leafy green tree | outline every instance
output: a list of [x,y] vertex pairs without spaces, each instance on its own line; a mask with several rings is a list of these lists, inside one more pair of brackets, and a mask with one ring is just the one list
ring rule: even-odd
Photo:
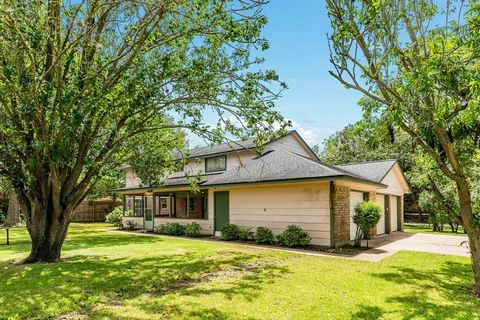
[[355,213],[353,217],[353,221],[357,226],[357,230],[355,240],[355,245],[360,246],[362,237],[363,238],[367,239],[367,248],[368,246],[368,241],[370,238],[370,231],[373,227],[377,225],[380,220],[382,211],[381,207],[378,203],[371,201],[364,201],[357,204],[354,209]]
[[[0,170],[16,191],[32,242],[32,250],[25,263],[56,261],[59,257],[73,210],[88,194],[105,173],[129,160],[129,147],[141,134],[156,134],[164,145],[160,150],[159,165],[150,162],[150,168],[158,173],[164,169],[165,159],[171,159],[176,143],[168,139],[179,129],[189,129],[212,141],[218,142],[228,134],[240,137],[255,136],[259,145],[273,136],[273,124],[278,122],[284,125],[282,118],[274,109],[273,103],[283,88],[274,71],[260,71],[258,64],[263,60],[251,56],[252,48],[268,49],[268,42],[261,37],[261,30],[267,21],[261,12],[264,2],[256,0],[224,0],[118,1],[4,0],[0,4]],[[230,124],[229,117],[237,118],[243,124],[241,129]],[[209,125],[204,120],[207,111],[218,117],[209,116]]]
[[440,9],[433,0],[379,0],[375,1],[327,0],[327,6],[333,32],[329,37],[331,53],[332,76],[345,86],[363,93],[370,103],[364,104],[370,113],[379,113],[410,135],[415,142],[437,167],[455,186],[459,207],[459,213],[450,212],[452,220],[460,221],[468,235],[475,278],[475,292],[480,295],[480,227],[475,217],[475,206],[472,198],[474,173],[479,164],[474,161],[479,158],[480,140],[480,62],[479,58],[480,38],[480,1],[445,1]]
[[367,161],[393,159],[397,160],[402,168],[410,185],[412,193],[404,198],[408,206],[418,206],[421,217],[423,217],[421,208],[418,204],[420,194],[426,189],[428,182],[417,179],[419,166],[416,161],[417,157],[420,156],[420,149],[415,144],[410,136],[384,119],[371,115],[365,114],[363,119],[353,124],[349,125],[325,139],[323,150],[318,154],[321,160],[331,164],[340,164]]

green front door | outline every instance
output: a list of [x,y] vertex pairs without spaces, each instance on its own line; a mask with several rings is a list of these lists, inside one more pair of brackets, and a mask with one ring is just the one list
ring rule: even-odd
[[225,192],[214,192],[214,225],[215,231],[220,231],[223,226],[229,223],[229,191]]

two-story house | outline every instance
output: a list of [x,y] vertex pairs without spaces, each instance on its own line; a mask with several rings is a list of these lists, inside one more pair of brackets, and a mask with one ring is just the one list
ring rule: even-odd
[[[155,226],[169,222],[189,223],[195,221],[201,225],[203,234],[218,234],[223,225],[230,223],[254,229],[260,226],[268,227],[275,233],[280,233],[290,224],[298,225],[311,235],[313,244],[336,246],[348,243],[355,237],[356,226],[352,223],[353,209],[358,202],[368,199],[379,202],[384,211],[375,231],[378,235],[403,229],[403,195],[410,191],[399,164],[394,160],[379,161],[335,166],[323,164],[295,130],[264,145],[262,154],[257,154],[253,141],[242,141],[191,149],[187,162],[181,171],[172,173],[160,187],[143,186],[130,167],[125,168],[126,187],[116,191],[124,196],[124,209],[133,211],[134,217],[124,217],[124,220],[133,220],[139,228],[152,231]],[[190,179],[186,175],[192,176],[200,175],[199,192],[191,191]]]

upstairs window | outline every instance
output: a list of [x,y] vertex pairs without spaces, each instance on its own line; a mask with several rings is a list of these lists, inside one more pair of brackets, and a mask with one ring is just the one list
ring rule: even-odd
[[226,156],[224,156],[226,155],[208,158],[205,159],[205,172],[211,172],[222,171],[226,170]]

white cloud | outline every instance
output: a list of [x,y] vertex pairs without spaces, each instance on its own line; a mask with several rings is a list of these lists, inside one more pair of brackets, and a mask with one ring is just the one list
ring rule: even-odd
[[292,119],[287,119],[291,121],[292,125],[291,129],[296,130],[305,141],[309,146],[320,145],[324,142],[322,141],[339,129],[332,126],[325,126],[317,127],[303,126],[298,122]]

